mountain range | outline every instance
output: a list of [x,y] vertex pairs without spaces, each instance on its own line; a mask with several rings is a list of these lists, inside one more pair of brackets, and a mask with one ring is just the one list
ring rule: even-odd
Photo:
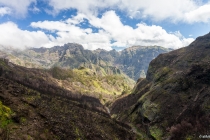
[[111,74],[116,74],[122,72],[129,76],[131,78],[136,81],[139,77],[145,78],[148,67],[150,61],[156,57],[161,53],[165,53],[170,51],[173,49],[168,49],[158,46],[134,46],[123,50],[119,52],[115,50],[107,51],[102,49],[98,49],[93,51],[89,50],[85,50],[82,45],[71,43],[61,46],[57,46],[50,48],[34,48],[21,51],[14,50],[9,52],[10,56],[3,56],[8,58],[12,62],[16,64],[31,68],[35,67],[38,68],[49,68],[57,66],[64,68],[70,68],[72,69],[82,67],[90,68],[91,69],[102,75]]

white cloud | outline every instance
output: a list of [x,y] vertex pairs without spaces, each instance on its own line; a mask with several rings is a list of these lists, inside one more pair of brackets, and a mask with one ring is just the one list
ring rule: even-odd
[[176,48],[183,47],[187,45],[193,41],[195,39],[189,38],[187,39],[182,36],[180,32],[171,33],[167,33],[162,27],[154,25],[150,26],[145,24],[146,23],[141,23],[137,24],[137,28],[131,28],[133,27],[127,25],[123,25],[121,21],[120,22],[120,17],[116,15],[117,14],[113,11],[108,11],[101,17],[103,18],[97,18],[95,17],[91,18],[89,22],[94,26],[98,28],[101,28],[110,35],[111,39],[117,41],[112,45],[120,47],[129,47],[133,45],[160,45],[165,47]]
[[[161,21],[167,19],[171,19],[174,21],[178,20],[182,18],[182,14],[195,8],[196,6],[196,4],[191,0],[166,0],[157,0],[159,1],[153,0],[146,0],[148,1],[140,0],[139,1],[133,0],[125,0],[120,4],[120,8],[124,10],[125,9],[131,15],[136,18],[149,18],[153,20],[154,21]],[[132,11],[130,10],[131,8],[132,10]],[[135,12],[138,11],[140,12]]]
[[54,14],[57,13],[62,10],[71,9],[77,9],[79,12],[84,13],[87,15],[97,15],[99,11],[106,9],[112,9],[124,11],[129,17],[134,18],[142,18],[149,19],[155,21],[161,21],[166,20],[172,22],[182,21],[183,22],[204,22],[209,21],[210,16],[209,11],[209,3],[204,3],[200,0],[150,0],[144,1],[146,0],[90,0],[86,1],[82,0],[70,0],[72,1],[66,0],[47,0],[49,1],[49,5],[53,7],[54,11]]
[[85,17],[86,19],[87,17],[85,14],[79,13],[77,15],[72,17],[73,18],[69,18],[66,22],[72,24],[78,24],[84,21]]
[[187,13],[185,13],[185,15],[186,19],[185,17],[186,22],[192,23],[197,22],[202,22],[200,21],[205,22],[209,22],[210,20],[210,3],[205,5],[204,5],[194,10]]
[[33,6],[33,8],[28,9],[34,13],[39,13],[40,11],[40,9],[35,6]]
[[28,7],[33,3],[36,3],[36,0],[0,0],[0,6],[2,6],[10,8],[10,10],[13,12],[9,13],[19,17],[25,17],[25,15],[26,15],[28,11]]
[[188,45],[195,39],[191,38],[188,38],[180,37],[180,35],[176,33],[167,33],[162,27],[154,25],[150,26],[141,23],[141,24],[136,25],[139,27],[134,31],[136,36],[137,36],[136,41],[136,45],[140,45],[139,44],[147,46],[148,45],[159,45],[164,47],[178,49],[176,48],[184,47]]
[[[136,28],[126,25],[122,23],[119,16],[113,11],[108,11],[103,14],[101,18],[91,15],[87,16],[79,12],[77,15],[65,20],[61,21],[44,21],[32,22],[30,26],[38,30],[34,31],[21,30],[15,23],[9,22],[0,24],[0,34],[1,38],[0,41],[0,45],[6,46],[10,46],[23,49],[27,47],[51,47],[57,45],[62,45],[69,42],[82,44],[85,48],[93,50],[99,48],[110,50],[112,46],[119,47],[129,47],[133,45],[159,45],[165,47],[175,48],[184,47],[190,43],[195,39],[189,38],[184,38],[179,31],[172,33],[167,33],[162,27],[154,25],[148,25],[144,23],[140,23],[136,25]],[[92,28],[82,28],[83,26],[78,25],[88,22]],[[93,32],[93,28],[99,29]],[[57,36],[51,36],[52,33]]]
[[[160,22],[158,21],[180,22],[180,21],[189,23],[200,22],[210,22],[210,3],[202,3],[202,0],[146,0],[148,1],[142,0],[86,0],[88,1],[82,0],[45,0],[42,2],[48,2],[49,6],[53,7],[53,11],[48,10],[50,9],[45,9],[46,12],[52,14],[56,14],[63,10],[72,9],[76,9],[80,13],[86,16],[95,16],[102,11],[106,9],[110,9],[119,10],[123,11],[128,17],[132,18],[147,19]],[[7,14],[14,15],[20,17],[25,17],[29,9],[30,10],[36,12],[40,12],[40,9],[37,8],[36,5],[37,0],[0,0],[0,16]],[[33,8],[29,8],[32,5]]]
[[84,13],[88,15],[97,15],[97,14],[100,9],[116,6],[119,2],[119,0],[86,0],[67,0],[47,0],[49,1],[49,5],[53,7],[54,8],[54,12],[55,14],[59,12],[60,10],[73,9],[77,9],[79,12]]
[[7,7],[0,7],[0,16],[8,15],[11,14],[11,9]]
[[23,30],[19,29],[17,25],[11,22],[7,22],[7,23],[0,24],[0,34],[1,38],[0,41],[0,45],[2,45],[6,47],[12,47],[20,49],[24,49],[28,47],[37,47],[46,46],[50,44],[51,43],[48,36],[43,32],[39,31],[31,31]]
[[[129,47],[133,45],[158,45],[166,47],[174,48],[178,48],[186,46],[195,39],[189,38],[184,38],[179,31],[172,33],[167,33],[162,27],[154,25],[150,26],[145,24],[146,23],[141,23],[137,24],[137,29],[127,25],[124,25],[114,11],[109,11],[104,13],[101,18],[95,16],[91,16],[87,17],[83,15],[79,14],[76,16],[71,18],[64,21],[46,21],[32,22],[30,27],[38,28],[52,32],[56,32],[57,36],[54,40],[51,40],[56,44],[62,44],[70,42],[81,43],[85,48],[89,49],[93,49],[102,48],[107,50],[111,50],[111,46],[122,47]],[[84,19],[88,20],[88,21],[93,27],[98,29],[100,31],[93,33],[91,28],[84,29],[76,25],[85,22]],[[112,39],[115,43],[110,43]]]
[[65,21],[54,21],[32,22],[31,25],[32,27],[47,30],[51,32],[55,32],[57,36],[56,38],[52,39],[52,41],[54,44],[55,45],[62,45],[66,43],[72,42],[81,44],[85,47],[83,48],[94,50],[92,49],[102,48],[110,51],[111,47],[109,36],[106,32],[102,31],[101,31],[98,33],[92,33],[92,29],[90,28],[83,29],[77,26],[72,24],[73,21],[73,23],[77,23],[77,22],[73,20],[74,19],[76,19],[73,17],[71,21],[69,24],[69,19],[68,19]]

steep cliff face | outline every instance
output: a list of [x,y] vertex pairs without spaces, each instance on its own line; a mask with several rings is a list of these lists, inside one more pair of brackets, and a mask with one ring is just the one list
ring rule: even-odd
[[114,50],[110,51],[107,51],[99,49],[95,51],[93,51],[97,54],[104,60],[110,64],[115,66],[117,67],[121,70],[127,75],[131,78],[135,80],[135,81],[139,79],[140,78],[145,78],[146,76],[147,70],[150,62],[160,54],[168,52],[172,50],[173,49],[168,49],[158,46],[133,46],[118,52]]
[[115,64],[124,72],[130,77],[136,81],[137,80],[140,78],[145,78],[148,68],[150,62],[160,54],[165,53],[171,51],[171,49],[167,49],[159,46],[132,46],[134,47],[127,48],[120,52],[120,56],[115,60]]
[[119,119],[125,122],[132,122],[138,128],[141,133],[145,132],[148,134],[148,138],[159,139],[199,139],[199,135],[204,135],[209,133],[210,127],[210,110],[209,105],[210,93],[209,95],[210,87],[210,39],[210,34],[198,38],[191,44],[187,47],[176,50],[169,53],[161,54],[155,59],[151,61],[147,74],[146,79],[140,79],[134,89],[133,94],[127,96],[119,99],[112,105],[111,113]]

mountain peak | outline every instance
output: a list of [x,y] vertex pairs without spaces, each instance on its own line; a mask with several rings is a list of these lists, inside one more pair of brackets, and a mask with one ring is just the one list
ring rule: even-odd
[[209,33],[202,36],[197,37],[196,40],[198,39],[202,39],[205,38],[210,40],[210,31]]
[[203,47],[201,46],[206,47],[210,47],[210,31],[209,33],[203,36],[197,37],[195,41],[190,44],[189,46],[191,47],[195,46],[193,47]]
[[81,50],[84,50],[83,46],[79,44],[75,43],[66,43],[68,44],[64,44],[63,46],[55,46],[51,48],[46,48],[42,47],[38,48],[33,48],[29,49],[32,50],[38,53],[43,53],[47,51],[48,50],[52,52],[56,51],[60,50],[58,51],[65,50],[72,48],[77,48]]
[[137,45],[130,47],[123,50],[130,51],[134,51],[144,49],[163,49],[167,51],[168,49],[163,47],[154,45],[155,46],[146,46]]
[[73,43],[68,43],[63,45],[65,46],[63,47],[73,48],[77,48],[84,49],[82,45],[81,44]]

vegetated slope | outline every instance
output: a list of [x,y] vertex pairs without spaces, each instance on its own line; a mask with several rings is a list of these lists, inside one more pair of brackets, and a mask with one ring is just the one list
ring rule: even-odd
[[100,99],[101,103],[105,103],[118,97],[119,95],[124,94],[130,93],[134,85],[134,81],[125,75],[123,74],[117,74],[107,75],[103,76],[90,69],[83,67],[78,68],[80,69],[72,69],[74,70],[68,69],[64,69],[57,67],[55,67],[48,70],[48,73],[50,73],[60,87],[64,88],[67,90],[74,91],[83,95],[86,95],[94,97]]
[[10,56],[6,57],[12,62],[19,65],[32,68],[36,67],[43,68],[50,68],[56,66],[73,69],[74,68],[85,67],[93,70],[102,75],[119,74],[124,73],[136,81],[140,77],[145,77],[146,72],[150,61],[155,58],[158,54],[167,52],[172,50],[168,49],[158,46],[135,46],[125,49],[118,53],[116,50],[107,51],[102,49],[98,49],[93,51],[85,50],[81,45],[72,43],[68,43],[63,46],[57,46],[50,48],[37,48],[29,49],[22,51],[17,51],[17,50],[10,52]]
[[39,139],[46,140],[59,139],[63,140],[72,139],[88,139],[95,140],[102,139],[107,140],[120,139],[135,139],[134,134],[129,131],[129,127],[111,119],[98,99],[88,96],[72,92],[58,86],[47,71],[36,69],[29,69],[15,65],[4,60],[0,60],[0,139],[10,139],[18,140]]
[[190,139],[194,140],[199,139],[199,136],[209,134],[210,126],[210,60],[210,33],[204,36],[199,37],[187,47],[176,50],[169,53],[159,55],[158,57],[151,62],[147,74],[146,79],[139,79],[132,94],[128,95],[117,100],[112,104],[111,112],[117,119],[128,123],[132,123],[142,136],[146,139],[145,135],[148,135],[147,139],[155,139],[159,140],[164,139],[178,140],[185,139]]

